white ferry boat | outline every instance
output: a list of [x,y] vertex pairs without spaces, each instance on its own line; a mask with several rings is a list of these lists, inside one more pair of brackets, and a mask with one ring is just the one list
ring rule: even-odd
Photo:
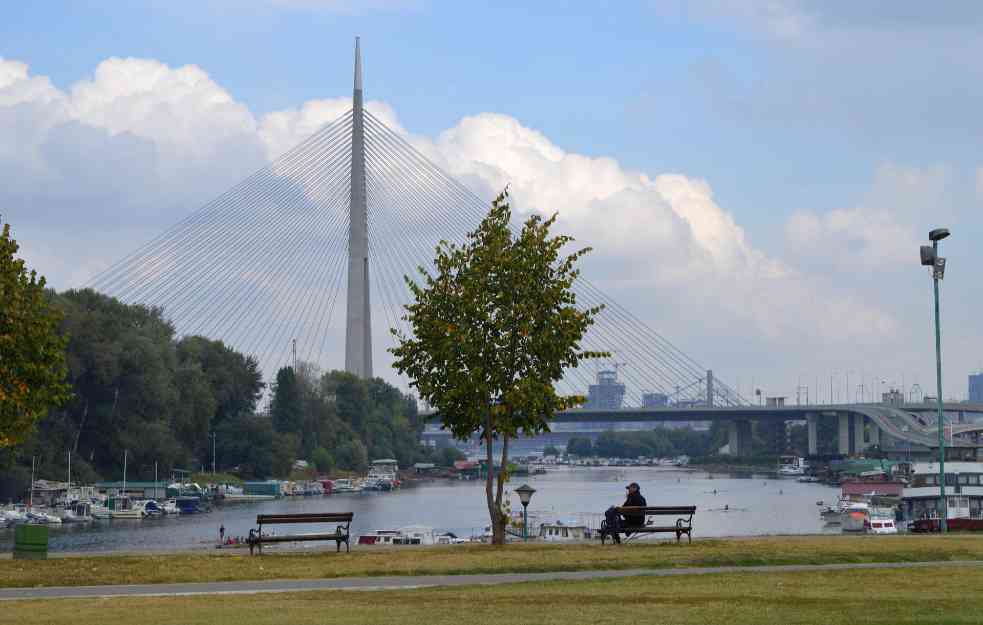
[[[945,492],[947,500],[947,527],[952,530],[973,531],[983,531],[983,462],[959,461],[946,461],[945,466]],[[913,463],[911,483],[903,489],[902,498],[903,515],[911,531],[920,532],[939,531],[941,506],[939,475],[939,465],[934,462]]]
[[376,530],[359,536],[358,545],[386,546],[405,545],[431,545],[438,544],[437,535],[432,527],[426,526],[408,526],[394,530]]

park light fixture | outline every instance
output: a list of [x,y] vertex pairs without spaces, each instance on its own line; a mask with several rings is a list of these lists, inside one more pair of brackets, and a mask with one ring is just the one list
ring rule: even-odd
[[518,494],[521,503],[523,507],[523,537],[524,541],[528,541],[528,515],[527,508],[532,496],[537,491],[526,483],[514,491]]
[[935,334],[937,374],[937,406],[938,410],[937,421],[939,452],[939,483],[941,504],[940,517],[940,533],[947,533],[947,502],[945,476],[945,466],[944,411],[942,388],[941,342],[939,295],[939,282],[943,279],[946,263],[946,258],[939,256],[939,242],[951,235],[947,228],[939,228],[931,230],[929,235],[932,245],[924,245],[920,247],[921,265],[932,267],[932,272],[934,287]]

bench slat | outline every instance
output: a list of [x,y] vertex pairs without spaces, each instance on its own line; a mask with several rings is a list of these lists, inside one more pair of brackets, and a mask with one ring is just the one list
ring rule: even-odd
[[326,534],[316,534],[273,536],[262,536],[257,538],[256,542],[268,543],[277,542],[291,542],[321,540],[339,540],[344,541],[348,537],[348,533],[342,534],[328,533]]
[[309,514],[287,515],[257,515],[257,524],[278,524],[332,522],[351,522],[353,519],[353,513],[347,513],[343,514]]
[[678,507],[620,507],[616,509],[621,513],[631,515],[640,515],[644,514],[648,516],[665,515],[682,515],[695,514],[696,510],[696,506],[685,507],[682,506]]

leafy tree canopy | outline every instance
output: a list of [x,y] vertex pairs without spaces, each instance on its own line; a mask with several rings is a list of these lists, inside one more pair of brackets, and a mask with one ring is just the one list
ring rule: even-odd
[[507,190],[495,199],[487,216],[461,246],[443,241],[437,246],[433,273],[420,268],[422,284],[406,279],[414,298],[404,317],[412,327],[411,337],[392,330],[399,343],[393,350],[395,368],[408,376],[421,397],[440,412],[445,427],[461,440],[478,431],[486,443],[488,466],[493,466],[492,439],[499,438],[503,441],[500,473],[488,472],[486,496],[496,544],[504,541],[503,487],[507,477],[508,441],[521,433],[532,434],[548,430],[548,422],[557,411],[579,405],[584,398],[559,396],[554,387],[568,368],[576,367],[582,360],[603,355],[582,350],[579,342],[601,308],[579,309],[571,286],[580,273],[574,266],[589,248],[562,255],[572,237],[550,234],[556,218],[530,217],[516,236],[510,226],[511,210]]
[[10,224],[3,224],[0,240],[0,448],[10,447],[24,440],[32,431],[36,422],[46,414],[49,408],[62,404],[70,398],[70,387],[66,382],[65,346],[67,340],[57,332],[62,315],[52,304],[45,290],[45,279],[32,270],[28,271],[23,260],[16,257],[19,246],[10,233]]

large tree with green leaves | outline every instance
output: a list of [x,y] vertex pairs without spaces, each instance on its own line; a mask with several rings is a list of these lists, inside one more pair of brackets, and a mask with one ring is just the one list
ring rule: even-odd
[[19,247],[11,235],[9,224],[3,224],[0,240],[0,448],[12,446],[22,441],[33,429],[34,425],[50,408],[64,403],[69,397],[70,387],[66,382],[65,337],[59,333],[60,313],[52,304],[45,290],[45,279],[32,270],[28,271],[23,260],[15,257]]
[[[604,354],[582,350],[579,342],[602,308],[578,309],[572,285],[580,273],[575,264],[590,248],[566,254],[564,248],[574,240],[570,236],[550,235],[557,215],[547,219],[531,216],[516,235],[510,227],[511,211],[507,189],[494,200],[489,213],[461,246],[443,241],[437,246],[433,272],[420,268],[422,284],[406,279],[415,301],[408,306],[404,319],[411,324],[412,336],[392,330],[399,344],[393,350],[395,368],[409,377],[422,398],[439,411],[445,428],[461,440],[479,432],[485,444],[487,456],[486,498],[495,544],[503,544],[507,519],[503,507],[504,486],[508,479],[509,441],[522,434],[533,435],[547,430],[554,413],[583,403],[582,396],[560,396],[553,385],[563,377],[565,369]],[[501,460],[494,470],[493,441],[501,441]]]

